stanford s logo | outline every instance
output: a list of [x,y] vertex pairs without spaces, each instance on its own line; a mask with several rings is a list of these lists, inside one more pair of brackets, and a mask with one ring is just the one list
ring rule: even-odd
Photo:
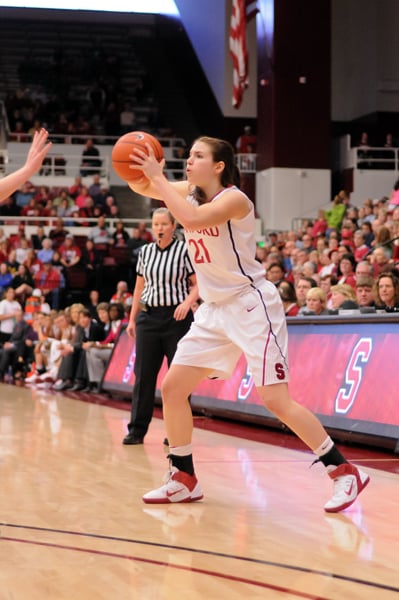
[[244,403],[250,394],[254,384],[251,373],[250,366],[249,368],[248,364],[246,370],[241,380],[238,391],[238,400]]
[[284,380],[286,377],[284,366],[283,364],[279,363],[275,363],[275,370],[277,378],[277,379],[282,380]]
[[372,339],[368,338],[361,338],[357,343],[353,351],[346,368],[344,382],[342,386],[339,390],[335,400],[335,409],[336,413],[347,414],[354,403],[361,384],[363,371],[368,361],[372,351]]

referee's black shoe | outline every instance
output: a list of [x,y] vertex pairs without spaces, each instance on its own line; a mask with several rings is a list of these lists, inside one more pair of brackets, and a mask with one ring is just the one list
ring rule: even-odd
[[123,440],[123,444],[126,445],[139,445],[144,443],[144,439],[143,436],[141,436],[133,432],[129,432],[124,438]]

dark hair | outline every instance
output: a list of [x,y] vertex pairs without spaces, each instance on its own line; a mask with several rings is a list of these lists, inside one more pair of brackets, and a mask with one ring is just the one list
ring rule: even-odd
[[342,255],[339,261],[340,264],[342,260],[347,260],[351,263],[353,271],[355,270],[357,264],[355,259],[352,253],[347,253]]
[[109,313],[113,307],[117,309],[117,320],[119,320],[123,319],[125,315],[125,311],[124,307],[122,303],[117,302],[115,303],[113,302],[109,304]]
[[389,278],[392,282],[394,289],[394,306],[398,308],[399,306],[399,280],[395,273],[391,271],[385,271],[380,273],[377,278],[375,284],[376,297],[377,301],[376,302],[378,306],[382,306],[387,310],[387,307],[383,306],[381,299],[379,293],[379,283],[382,278]]
[[[235,163],[235,155],[233,147],[230,143],[224,140],[217,138],[205,136],[201,136],[194,141],[197,142],[201,142],[209,146],[211,150],[214,162],[223,162],[225,166],[221,175],[221,183],[223,187],[227,187],[233,185],[240,187],[240,173],[238,168]],[[193,193],[194,197],[198,202],[199,204],[203,204],[206,200],[203,190],[200,188],[196,187]]]
[[286,280],[282,280],[282,281],[278,283],[277,288],[283,301],[296,303],[297,301],[296,293],[294,285],[290,281]]

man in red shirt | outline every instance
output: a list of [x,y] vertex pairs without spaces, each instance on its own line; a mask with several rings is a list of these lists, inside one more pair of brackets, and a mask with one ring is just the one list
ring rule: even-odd
[[68,234],[65,239],[63,243],[59,248],[60,257],[60,261],[65,268],[70,268],[78,264],[81,258],[82,253],[79,247],[75,244],[73,236],[70,234]]
[[59,309],[59,300],[61,284],[61,276],[59,271],[52,266],[51,262],[44,262],[42,266],[34,278],[35,287],[40,289],[45,297],[46,301],[50,304],[51,308],[55,309]]

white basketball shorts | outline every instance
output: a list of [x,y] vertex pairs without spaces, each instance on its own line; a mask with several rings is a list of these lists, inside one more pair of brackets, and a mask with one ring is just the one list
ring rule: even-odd
[[244,354],[251,371],[256,387],[289,381],[288,362],[288,340],[286,320],[280,296],[274,284],[266,280],[241,295],[232,297],[231,301],[224,303],[203,303],[196,311],[194,321],[188,333],[180,340],[172,364],[201,367],[212,370],[208,377],[229,378],[233,372],[240,355]]

